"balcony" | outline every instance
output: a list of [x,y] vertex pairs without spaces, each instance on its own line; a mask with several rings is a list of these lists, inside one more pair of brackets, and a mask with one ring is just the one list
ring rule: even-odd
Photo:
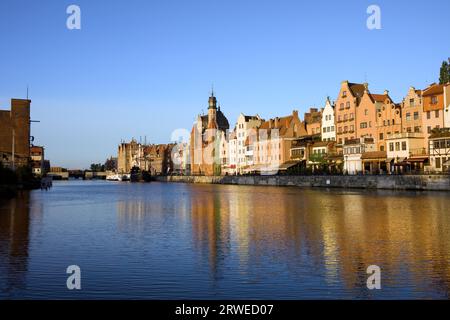
[[417,148],[415,149],[410,149],[409,151],[410,157],[413,156],[426,156],[428,155],[427,152],[426,148]]

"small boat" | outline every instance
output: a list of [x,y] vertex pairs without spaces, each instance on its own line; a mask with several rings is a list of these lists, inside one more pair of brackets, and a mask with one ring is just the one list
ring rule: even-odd
[[121,181],[121,176],[118,174],[109,174],[111,175],[107,175],[106,180],[109,181]]

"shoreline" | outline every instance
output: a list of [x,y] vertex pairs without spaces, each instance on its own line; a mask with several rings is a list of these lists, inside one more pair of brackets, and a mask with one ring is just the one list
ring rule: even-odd
[[362,189],[405,190],[422,191],[450,191],[450,175],[416,175],[368,176],[351,176],[353,175],[343,176],[325,175],[323,176],[159,176],[153,177],[155,181],[167,183],[217,184],[230,185],[247,185],[264,186],[295,187],[323,188]]

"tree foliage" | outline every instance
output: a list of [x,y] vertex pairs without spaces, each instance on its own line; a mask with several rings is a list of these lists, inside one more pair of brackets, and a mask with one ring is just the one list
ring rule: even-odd
[[441,84],[445,84],[450,82],[450,59],[449,57],[448,61],[443,61],[443,62],[440,69],[440,74],[439,83]]

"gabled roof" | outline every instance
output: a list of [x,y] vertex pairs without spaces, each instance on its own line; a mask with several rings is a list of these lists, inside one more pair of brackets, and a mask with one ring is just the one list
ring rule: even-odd
[[354,96],[360,98],[363,96],[365,90],[365,86],[364,84],[352,83],[348,83],[348,85],[353,95]]
[[381,103],[385,101],[389,96],[384,94],[371,94],[370,92],[369,96],[373,99],[372,100],[377,102],[381,102]]
[[444,89],[444,85],[432,84],[427,88],[423,90],[422,94],[423,96],[436,95],[443,94]]

